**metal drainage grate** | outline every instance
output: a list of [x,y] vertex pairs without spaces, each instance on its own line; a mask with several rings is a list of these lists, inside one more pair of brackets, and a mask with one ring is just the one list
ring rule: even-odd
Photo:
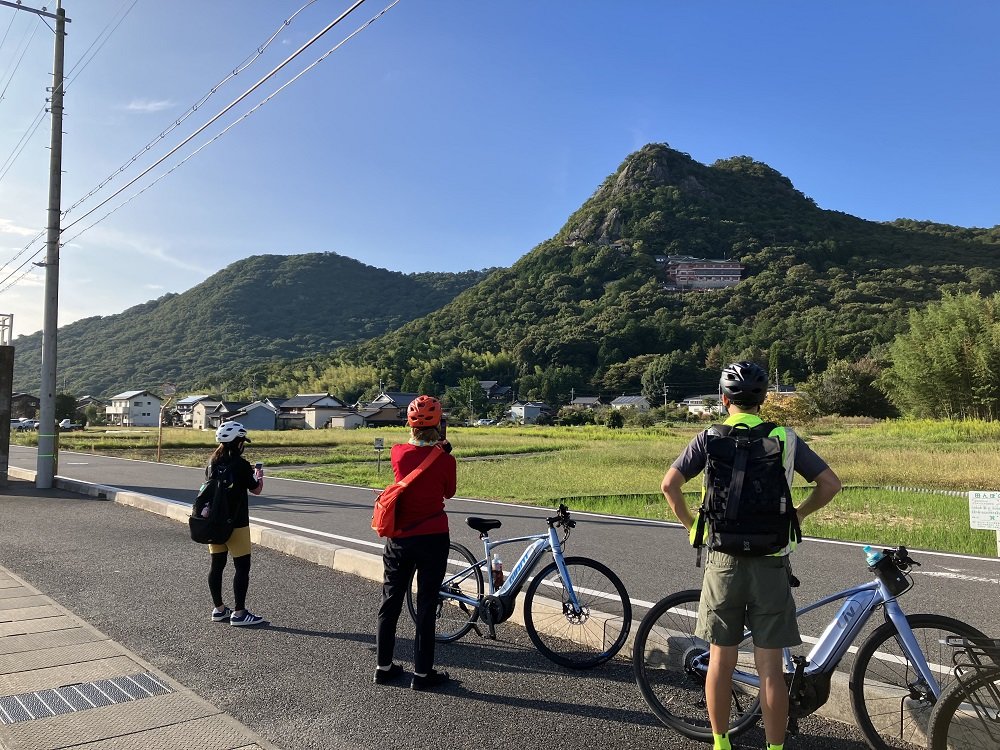
[[0,697],[0,724],[10,724],[116,704],[168,693],[173,691],[147,672],[92,682],[81,683],[11,696]]

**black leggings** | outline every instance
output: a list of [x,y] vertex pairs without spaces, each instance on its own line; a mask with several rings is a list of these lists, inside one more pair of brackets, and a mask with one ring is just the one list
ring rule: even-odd
[[[245,609],[245,600],[248,589],[251,564],[251,554],[232,559],[235,570],[233,582],[234,602],[234,610],[239,611]],[[225,606],[222,594],[222,579],[229,552],[211,553],[211,564],[208,579],[209,587],[215,608]]]

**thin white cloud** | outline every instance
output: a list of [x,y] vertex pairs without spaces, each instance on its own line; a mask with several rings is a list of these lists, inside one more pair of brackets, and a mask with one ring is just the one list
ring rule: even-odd
[[155,291],[158,291],[166,289],[166,287],[162,285],[156,284],[144,284],[144,288]]
[[29,237],[37,234],[39,230],[21,226],[8,219],[0,218],[0,233],[6,234],[10,234]]
[[185,271],[206,277],[216,270],[187,261],[160,245],[156,238],[129,234],[105,227],[97,227],[75,243],[80,245],[80,251],[85,253],[101,250],[109,251],[126,263],[131,262],[137,254]]
[[125,106],[125,109],[130,112],[147,113],[155,113],[165,110],[174,106],[174,102],[167,100],[156,100],[134,99]]

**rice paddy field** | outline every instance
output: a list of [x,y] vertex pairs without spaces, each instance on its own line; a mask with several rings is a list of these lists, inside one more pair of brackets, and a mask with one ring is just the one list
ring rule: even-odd
[[[829,421],[796,430],[839,474],[846,488],[828,507],[808,519],[804,531],[807,535],[996,556],[996,532],[969,529],[968,498],[961,494],[971,490],[1000,490],[1000,423],[971,422],[896,421],[862,425]],[[610,430],[604,427],[505,427],[449,428],[449,436],[459,463],[459,495],[546,506],[564,502],[576,509],[658,519],[672,518],[658,488],[666,468],[702,426],[680,425],[641,429]],[[247,458],[265,463],[271,476],[374,487],[386,486],[392,479],[388,463],[389,447],[409,437],[404,427],[347,431],[333,430],[252,433]],[[94,427],[60,436],[63,449],[156,461],[158,432],[155,428],[119,430]],[[214,445],[213,433],[164,427],[160,449],[161,461],[192,466],[203,466]],[[692,506],[698,504],[699,479],[687,484]],[[31,444],[37,436],[12,432],[11,442]],[[797,497],[804,498],[808,491],[804,483],[793,488]],[[378,456],[373,439],[382,438],[386,449]]]

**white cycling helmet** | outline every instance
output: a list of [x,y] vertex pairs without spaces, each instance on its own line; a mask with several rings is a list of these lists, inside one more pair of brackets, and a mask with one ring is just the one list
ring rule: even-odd
[[252,441],[247,437],[247,431],[241,423],[232,421],[228,421],[221,424],[216,431],[216,441],[219,443],[228,443],[242,437],[248,443]]

